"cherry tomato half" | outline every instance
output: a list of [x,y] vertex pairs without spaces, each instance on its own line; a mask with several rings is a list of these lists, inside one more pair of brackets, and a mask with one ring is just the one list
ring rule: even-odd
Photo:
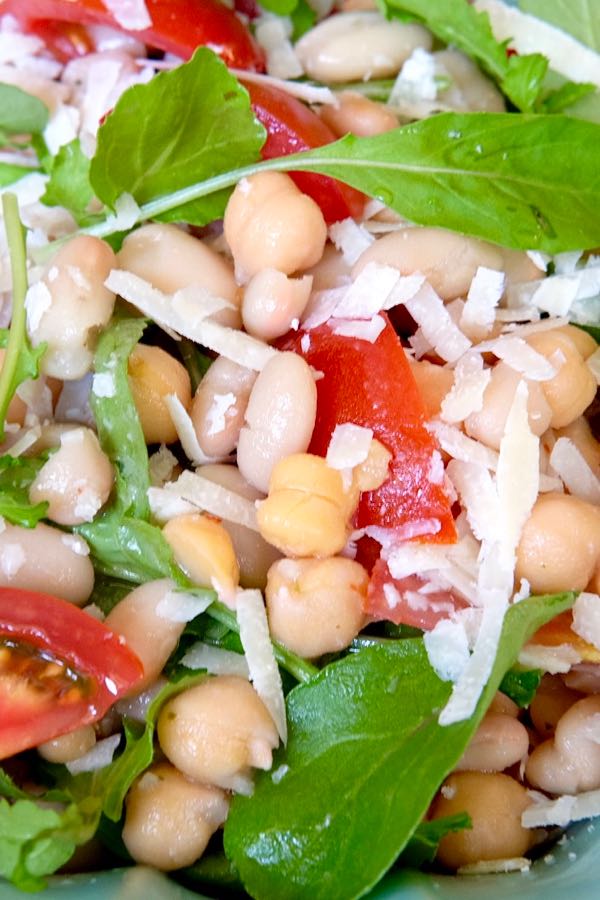
[[30,748],[86,724],[98,721],[116,701],[143,679],[143,667],[136,655],[106,626],[70,603],[50,595],[9,588],[0,588],[0,759]]

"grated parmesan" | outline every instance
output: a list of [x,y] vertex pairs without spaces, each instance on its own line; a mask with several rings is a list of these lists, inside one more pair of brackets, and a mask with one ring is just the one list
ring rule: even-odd
[[453,385],[442,401],[440,415],[441,419],[446,422],[452,423],[464,421],[472,413],[479,412],[483,406],[483,396],[491,378],[491,369],[485,369],[482,356],[474,352],[467,352],[458,361],[455,368]]
[[428,283],[424,282],[418,291],[412,297],[404,299],[404,304],[413,318],[421,328],[424,336],[440,357],[448,362],[456,362],[471,346],[471,342],[460,330],[452,320],[442,300]]
[[234,675],[249,679],[250,675],[247,661],[244,655],[218,647],[209,645],[202,642],[197,642],[190,647],[181,659],[181,664],[190,669],[204,669],[211,675]]
[[113,15],[117,23],[124,29],[130,31],[140,31],[152,27],[153,23],[144,0],[103,0],[104,5],[109,12]]
[[494,323],[496,309],[504,291],[506,280],[505,273],[479,265],[471,282],[460,320],[460,326],[469,333],[472,331],[482,337],[490,331]]
[[356,262],[361,255],[374,241],[373,236],[366,230],[364,226],[357,223],[351,218],[347,218],[333,224],[329,228],[329,237],[336,247],[341,253],[346,263],[351,266]]
[[91,750],[76,759],[66,762],[66,766],[71,775],[76,775],[81,773],[94,771],[105,767],[112,763],[115,752],[121,741],[121,734],[115,734],[97,742]]
[[586,641],[598,649],[600,649],[600,595],[588,592],[583,592],[578,595],[573,608],[573,613],[572,630]]
[[373,439],[373,433],[372,429],[356,425],[352,423],[344,423],[336,425],[327,450],[326,461],[329,466],[337,470],[351,469],[363,462],[367,459]]
[[554,445],[549,460],[551,467],[560,477],[569,493],[592,504],[600,505],[600,480],[573,441],[566,437],[560,437]]
[[256,507],[254,502],[227,488],[204,477],[198,472],[184,471],[175,482],[168,483],[164,488],[150,489],[154,498],[165,495],[183,500],[192,505],[210,514],[253,530],[258,530],[256,519]]
[[536,792],[528,792],[534,801],[522,814],[521,821],[524,828],[532,828],[547,827],[555,825],[563,827],[573,822],[600,815],[600,790],[593,790],[574,795],[563,795],[551,800]]
[[569,644],[563,644],[555,646],[549,646],[538,644],[528,643],[521,650],[518,659],[519,663],[528,668],[537,668],[551,674],[566,673],[575,665],[581,662],[581,655]]
[[214,600],[213,595],[201,596],[178,590],[169,590],[156,606],[156,615],[171,622],[178,623],[187,623],[205,611]]
[[190,417],[178,396],[175,394],[168,394],[163,397],[164,402],[168,410],[180,441],[182,447],[188,459],[196,465],[207,463],[215,460],[205,455],[199,444],[194,426]]

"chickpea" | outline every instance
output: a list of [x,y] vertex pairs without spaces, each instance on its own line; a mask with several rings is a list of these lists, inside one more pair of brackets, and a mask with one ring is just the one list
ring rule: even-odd
[[340,557],[335,557],[324,560],[306,559],[280,559],[269,569],[266,593],[266,601],[271,634],[293,652],[307,658],[314,658],[346,648],[365,624],[364,606],[369,580],[367,571],[355,561]]
[[548,493],[539,496],[523,529],[517,551],[516,580],[527,579],[534,594],[541,594],[572,590],[583,590],[591,579],[600,558],[600,509],[571,495]]
[[309,299],[313,279],[309,275],[298,279],[290,278],[276,269],[268,268],[256,273],[250,280],[245,289],[242,304],[242,319],[246,331],[257,338],[268,342],[287,333],[295,322],[299,322]]
[[128,645],[136,654],[142,663],[145,677],[135,685],[135,694],[140,693],[157,679],[177,645],[186,623],[176,622],[156,611],[160,604],[171,592],[177,590],[176,584],[168,578],[149,582],[136,588],[122,598],[106,617],[105,624],[109,629],[122,636]]
[[398,73],[403,64],[417,47],[430,49],[432,42],[431,34],[421,26],[385,20],[378,12],[358,12],[341,13],[323,20],[300,39],[295,46],[296,54],[307,74],[318,81],[329,83],[387,77]]
[[224,601],[232,604],[239,581],[239,568],[230,536],[221,523],[212,517],[202,514],[188,514],[174,518],[167,522],[163,529],[163,535],[173,550],[176,561],[192,581],[198,585],[215,589]]
[[88,555],[89,550],[85,542],[79,537],[65,533],[41,522],[31,529],[5,523],[0,535],[0,586],[17,588],[51,594],[62,598],[77,605],[83,605],[88,599],[93,589],[94,571]]
[[320,117],[338,137],[350,133],[360,136],[369,136],[381,134],[399,126],[398,116],[388,107],[381,103],[373,101],[357,92],[343,91],[337,97],[337,105],[324,105],[320,111]]
[[543,738],[550,738],[554,733],[557,723],[563,715],[581,696],[578,692],[570,689],[566,686],[560,677],[555,675],[545,674],[529,707],[529,714],[536,730]]
[[600,442],[597,441],[593,434],[589,423],[585,417],[580,416],[565,427],[557,430],[556,433],[556,438],[565,437],[571,440],[583,456],[592,470],[600,477]]
[[236,448],[251,390],[257,378],[257,373],[220,355],[212,364],[202,379],[195,393],[191,410],[191,417],[199,444],[205,455],[217,457],[226,457]]
[[543,742],[532,751],[526,767],[526,779],[534,786],[550,793],[563,794],[575,794],[582,791],[594,790],[600,787],[600,745],[598,741],[598,723],[600,719],[600,696],[592,696],[579,700],[564,713],[557,723],[554,738]]
[[598,344],[592,336],[581,328],[571,324],[567,324],[556,329],[554,333],[559,333],[563,334],[571,340],[575,345],[577,350],[585,361],[598,349]]
[[499,691],[495,695],[488,709],[488,713],[499,714],[509,716],[513,718],[517,718],[519,714],[519,708],[516,703],[503,693]]
[[189,410],[191,403],[191,382],[186,369],[180,362],[159,347],[142,344],[138,344],[130,355],[128,365],[129,383],[132,395],[140,420],[146,443],[172,443],[179,438],[164,398],[171,394],[176,394],[184,407]]
[[48,502],[47,518],[63,525],[74,525],[92,521],[98,511],[108,500],[114,480],[114,470],[108,458],[101,449],[96,435],[89,428],[78,428],[62,433],[60,447],[43,466],[30,487],[29,496],[31,503]]
[[273,469],[268,497],[258,507],[257,518],[260,534],[289,557],[327,557],[339,553],[345,545],[348,534],[348,520],[352,513],[340,473],[329,467],[323,458],[309,454],[295,454],[280,461]]
[[[240,585],[244,588],[257,588],[264,591],[267,581],[267,573],[270,567],[280,555],[279,551],[265,541],[259,533],[247,527],[223,520],[222,524],[231,538],[240,572]],[[197,471],[199,475],[225,487],[250,500],[262,499],[264,495],[245,480],[235,465],[211,464],[200,467]]]
[[126,797],[126,814],[122,835],[125,846],[135,861],[165,871],[169,871],[190,865],[202,855],[211,836],[226,821],[228,810],[228,800],[225,794],[217,788],[195,783],[189,780],[174,767],[166,763],[160,763],[151,767],[134,784]]
[[198,239],[172,224],[153,223],[141,227],[127,236],[117,257],[118,266],[134,273],[165,293],[171,294],[193,285],[204,287],[210,293],[233,304],[234,309],[223,309],[209,318],[231,328],[240,328],[239,294],[231,266],[225,259]]
[[585,694],[593,694],[600,693],[600,666],[595,663],[581,663],[572,667],[569,672],[564,674],[563,679],[565,686],[571,690]]
[[370,261],[392,266],[405,275],[421,272],[440,296],[447,301],[466,295],[478,267],[483,266],[499,270],[503,268],[501,251],[491,244],[476,239],[440,229],[429,227],[410,227],[397,230],[381,237],[362,253],[351,272],[354,279]]
[[292,352],[284,352],[273,357],[259,374],[251,392],[245,416],[246,425],[241,429],[238,442],[237,460],[240,471],[246,480],[264,493],[268,491],[271,474],[277,462],[292,454],[303,452],[308,448],[316,419],[316,388],[311,370],[302,357]]
[[240,180],[228,202],[224,218],[224,232],[235,261],[236,276],[242,284],[263,269],[272,267],[287,275],[314,265],[322,255],[327,235],[327,229],[322,213],[316,202],[299,190],[289,176],[274,172],[265,172]]
[[277,730],[266,708],[248,681],[237,676],[209,677],[197,686],[184,691],[166,703],[159,716],[157,729],[160,745],[167,758],[188,777],[247,795],[252,790],[251,771],[252,767],[268,770],[272,762],[272,751],[278,744]]
[[51,763],[65,763],[77,759],[91,750],[96,742],[96,734],[92,725],[84,725],[79,728],[38,745],[37,750],[40,756]]
[[449,775],[430,810],[430,818],[436,819],[467,811],[472,821],[472,828],[449,834],[440,841],[437,858],[441,863],[451,869],[456,869],[479,861],[509,858],[522,856],[531,847],[532,833],[521,825],[521,815],[531,802],[524,787],[508,775],[496,773],[463,772]]
[[484,718],[454,771],[500,772],[519,762],[527,753],[529,745],[529,735],[523,724],[516,718],[510,715],[488,712]]
[[57,251],[45,268],[41,281],[31,286],[27,294],[28,330],[34,348],[45,341],[48,345],[41,361],[41,369],[44,374],[67,380],[75,380],[84,376],[91,368],[97,331],[108,323],[113,311],[115,296],[103,283],[116,265],[116,257],[108,244],[95,237],[80,235],[71,239]]
[[453,49],[448,49],[434,53],[437,64],[447,73],[451,80],[450,86],[438,92],[439,100],[456,110],[498,112],[506,111],[502,95],[491,81],[483,74],[478,66],[467,56],[461,52]]
[[425,360],[411,360],[411,371],[414,377],[425,408],[426,418],[431,418],[440,414],[442,402],[447,394],[452,388],[454,380],[453,372],[445,367],[431,363]]
[[490,380],[484,392],[482,409],[469,415],[465,421],[465,430],[470,436],[492,448],[498,450],[505,430],[507,420],[517,388],[521,380],[526,381],[528,392],[528,399],[527,403],[529,426],[535,435],[540,436],[546,431],[550,423],[552,412],[541,384],[524,378],[507,364],[501,361],[493,367]]
[[592,402],[596,394],[597,385],[591,370],[586,364],[572,339],[556,329],[531,334],[527,339],[528,343],[551,362],[558,370],[555,377],[541,384],[552,411],[551,428],[561,428],[567,426],[582,414]]

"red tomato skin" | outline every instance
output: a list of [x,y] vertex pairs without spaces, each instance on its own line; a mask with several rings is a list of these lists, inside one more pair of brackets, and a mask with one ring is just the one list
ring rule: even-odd
[[95,46],[88,32],[85,27],[76,23],[58,22],[47,20],[39,20],[31,23],[30,31],[42,39],[49,50],[58,61],[65,63],[71,60],[95,51]]
[[[441,590],[430,593],[422,593],[421,589],[426,584],[423,579],[415,575],[398,580],[392,577],[386,562],[380,558],[375,564],[371,576],[364,611],[372,620],[379,621],[383,620],[406,625],[427,631],[432,630],[439,621],[448,617],[453,611],[466,608],[470,605],[460,596],[449,590]],[[401,598],[396,606],[390,606],[383,590],[385,584],[391,584],[398,592]],[[423,604],[422,608],[415,608],[415,603],[411,605],[403,593],[408,591],[419,594]]]
[[[247,70],[264,71],[264,54],[236,14],[218,0],[145,0],[153,24],[150,28],[131,32],[132,36],[149,45],[188,59],[198,46],[207,46],[220,56],[228,66]],[[36,31],[40,22],[74,22],[82,25],[99,24],[123,30],[100,0],[0,0],[0,13],[10,12],[29,30]]]
[[133,689],[143,678],[143,666],[139,659],[124,643],[121,638],[96,619],[64,600],[48,595],[10,588],[0,588],[0,636],[10,638],[51,654],[65,661],[76,671],[89,679],[90,693],[76,700],[60,699],[23,687],[22,692],[7,673],[0,675],[0,758],[4,758],[65,733],[81,725],[97,721],[121,697]]
[[[269,159],[319,147],[337,140],[336,136],[322,120],[302,102],[278,89],[268,85],[244,83],[250,95],[255,115],[267,130],[267,139],[261,151],[262,159]],[[328,224],[350,217],[358,218],[362,213],[365,197],[358,191],[327,176],[294,171],[291,176],[299,188],[314,199],[320,207]]]
[[325,457],[333,431],[338,424],[351,423],[372,429],[374,435],[392,454],[388,478],[378,490],[362,494],[355,521],[356,527],[377,526],[398,530],[424,519],[436,519],[441,523],[438,533],[424,535],[420,540],[433,543],[456,542],[456,531],[449,500],[441,485],[432,483],[428,476],[433,452],[438,447],[426,428],[423,402],[399,339],[386,316],[386,326],[374,343],[334,334],[327,324],[307,332],[311,343],[305,352],[301,346],[302,332],[290,334],[280,342],[281,349],[291,349],[303,356],[314,369],[325,374],[317,382],[317,417],[309,451]]

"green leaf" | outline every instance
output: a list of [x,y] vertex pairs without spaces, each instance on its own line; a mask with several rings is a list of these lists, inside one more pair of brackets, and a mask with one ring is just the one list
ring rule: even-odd
[[291,18],[293,26],[292,41],[296,41],[315,25],[316,21],[316,11],[304,0],[298,0],[296,7],[291,14]]
[[541,670],[527,670],[516,666],[507,671],[500,685],[499,690],[505,694],[521,708],[525,708],[529,706],[532,700],[535,695],[543,674]]
[[89,175],[90,165],[90,160],[82,151],[79,139],[76,139],[61,147],[52,161],[50,176],[45,192],[41,199],[43,203],[49,206],[63,206],[71,212],[79,225],[88,224],[93,217],[90,215],[89,206],[94,197]]
[[7,455],[0,457],[0,515],[11,523],[32,528],[45,516],[48,506],[47,501],[32,505],[29,500],[29,489],[34,479],[45,462],[45,458],[14,457]]
[[111,386],[111,390],[90,394],[90,403],[96,422],[100,444],[118,470],[118,487],[117,495],[121,511],[143,519],[149,516],[147,493],[149,486],[149,474],[147,449],[138,415],[131,393],[128,377],[128,358],[142,335],[147,323],[145,319],[116,317],[102,333],[98,341],[94,362],[94,370],[97,376],[105,377]]
[[298,4],[298,0],[261,0],[261,7],[266,10],[280,16],[288,16],[294,12]]
[[600,344],[600,325],[583,324],[579,323],[572,323],[584,331],[588,333],[594,338],[596,342]]
[[0,83],[0,130],[10,134],[29,134],[42,132],[46,126],[49,116],[48,109],[42,101],[17,87],[6,83]]
[[[530,112],[534,111],[535,105],[541,91],[548,66],[548,61],[546,57],[538,53],[521,56],[517,55],[512,56],[507,59],[507,72],[502,82],[502,88],[516,106],[523,111]],[[545,112],[552,112],[547,108]]]
[[570,34],[582,43],[600,53],[600,7],[597,0],[519,0],[518,5],[521,10],[547,22]]
[[424,822],[419,825],[407,844],[398,861],[398,865],[405,868],[418,868],[425,863],[433,862],[440,842],[448,834],[473,827],[469,814],[463,813],[454,815]]
[[596,85],[592,83],[578,83],[567,81],[560,87],[551,91],[544,97],[543,104],[544,111],[549,113],[556,114],[573,107],[586,97],[590,97],[596,93]]
[[0,163],[0,188],[5,187],[36,171],[36,169],[8,163]]
[[[248,94],[211,50],[200,48],[188,63],[154,77],[148,84],[133,86],[123,94],[99,131],[97,151],[92,161],[90,173],[92,185],[97,196],[111,208],[120,195],[127,192],[140,204],[159,196],[256,160],[265,138],[265,132],[252,113]],[[165,219],[179,218],[193,224],[204,224],[222,214],[228,194],[222,190],[220,195],[197,201],[184,209],[171,208]]]
[[443,778],[453,769],[481,720],[507,669],[513,664],[523,643],[545,622],[573,604],[574,594],[525,599],[508,610],[491,676],[472,718],[441,728],[437,718],[450,694],[450,684],[440,681],[431,668],[421,638],[376,644],[325,668],[311,682],[294,688],[287,697],[289,732],[288,750],[277,753],[274,770],[285,764],[281,779],[274,781],[271,772],[259,774],[252,798],[234,797],[225,830],[225,851],[240,873],[246,889],[257,900],[301,900],[351,900],[366,893],[391,866],[420,823]]

